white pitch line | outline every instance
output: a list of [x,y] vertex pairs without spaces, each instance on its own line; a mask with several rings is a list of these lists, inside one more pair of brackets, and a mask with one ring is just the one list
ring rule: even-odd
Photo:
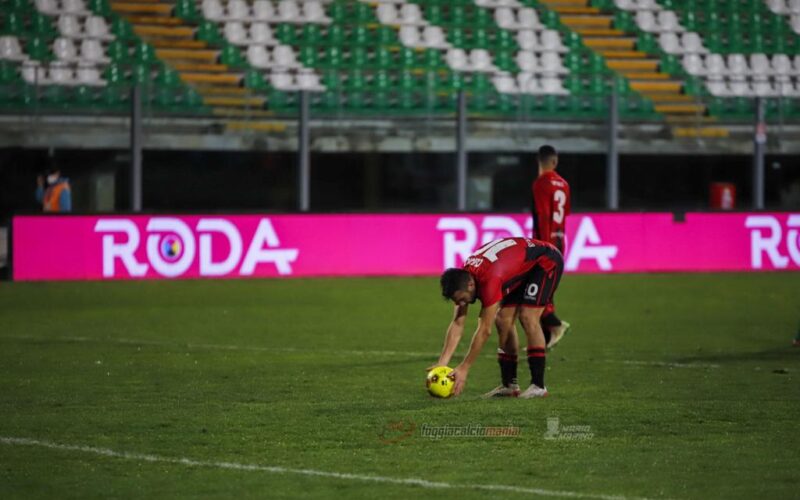
[[311,469],[298,469],[276,466],[216,461],[204,461],[183,457],[177,458],[148,454],[126,452],[84,445],[61,444],[49,441],[26,438],[0,436],[0,443],[8,445],[25,446],[33,446],[64,451],[75,451],[114,458],[155,463],[166,463],[183,465],[193,467],[202,467],[254,472],[263,472],[277,474],[311,476],[354,481],[393,484],[431,489],[467,489],[493,491],[502,491],[523,494],[546,496],[608,500],[648,500],[641,497],[627,497],[620,495],[597,494],[493,484],[475,484],[469,483],[461,484],[433,481],[417,478],[398,478],[382,476],[324,471]]
[[[305,353],[311,352],[311,348],[243,346],[226,344],[188,343],[121,338],[95,338],[75,336],[46,337],[27,335],[4,335],[0,338],[41,341],[60,341],[94,343],[106,343],[124,345],[147,345],[164,347],[198,349],[266,352]],[[584,361],[591,362],[595,361],[640,366],[648,366],[672,368],[690,368],[717,369],[721,365],[713,364],[691,363],[680,363],[657,361],[650,361],[615,359],[594,359]],[[394,351],[388,350],[329,350],[320,351],[326,354],[353,356],[382,356],[437,357],[439,353],[435,352]],[[486,353],[485,358],[490,356]]]

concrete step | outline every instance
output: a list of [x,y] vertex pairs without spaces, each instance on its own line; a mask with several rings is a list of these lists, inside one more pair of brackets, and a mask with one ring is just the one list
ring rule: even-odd
[[644,52],[633,50],[597,50],[598,53],[609,59],[643,59],[649,56]]
[[219,86],[199,85],[195,85],[195,90],[200,94],[204,96],[236,96],[240,97],[250,95],[250,90],[244,87]]
[[661,72],[654,72],[632,71],[620,71],[619,73],[629,79],[638,80],[668,80],[672,78],[669,74]]
[[212,73],[227,73],[230,69],[225,65],[221,64],[201,63],[180,62],[176,62],[171,64],[176,71]]
[[682,82],[670,81],[642,81],[630,80],[630,88],[635,91],[646,94],[647,93],[658,93],[662,94],[669,93],[680,93],[682,90]]
[[203,99],[204,103],[208,106],[236,107],[243,108],[262,108],[266,101],[266,97],[246,96],[204,96]]
[[118,13],[141,13],[152,14],[171,15],[175,5],[164,3],[142,2],[112,2],[110,5],[112,11]]
[[135,25],[171,26],[180,26],[185,25],[184,21],[178,18],[163,16],[126,16],[126,19],[130,22]]
[[684,103],[695,103],[695,97],[688,95],[684,94],[664,93],[646,93],[646,97],[652,100],[653,102],[661,104]]
[[630,50],[634,49],[636,43],[636,39],[631,37],[584,37],[583,41],[586,46],[595,50],[609,49],[612,50]]
[[[281,133],[286,131],[286,125],[282,123],[259,121],[230,121],[226,123],[226,128],[231,131],[252,131],[272,133]],[[268,110],[264,116],[272,116]]]
[[242,80],[242,75],[234,73],[213,73],[199,72],[183,71],[180,76],[183,81],[187,83],[218,85],[239,85]]
[[212,113],[216,116],[223,117],[250,118],[259,118],[274,117],[274,111],[246,109],[226,107],[216,107],[212,109]]
[[156,55],[161,59],[175,61],[173,60],[194,61],[204,61],[210,64],[215,64],[219,56],[219,50],[202,49],[198,50],[186,49],[172,49],[160,48],[156,50]]
[[589,4],[589,0],[539,0],[539,2],[551,8],[558,6],[585,6]]
[[582,36],[592,36],[615,37],[622,37],[626,35],[624,31],[616,29],[608,28],[580,27],[577,27],[572,29],[574,31]]
[[600,9],[594,7],[578,6],[562,6],[560,5],[551,7],[551,9],[560,15],[596,15],[601,13]]
[[590,15],[586,16],[576,15],[564,15],[560,17],[561,22],[571,28],[597,28],[610,29],[613,20],[613,16],[601,15]]
[[157,49],[206,49],[207,45],[206,42],[199,40],[185,40],[163,39],[153,39],[148,37],[144,37],[147,41]]
[[617,59],[607,59],[606,63],[610,69],[618,71],[627,71],[656,72],[660,63],[658,60],[644,59],[645,60]]
[[655,106],[655,111],[664,114],[703,114],[706,110],[706,106],[702,104],[659,104]]
[[136,34],[140,36],[148,36],[170,38],[193,38],[195,33],[195,29],[190,27],[173,27],[163,26],[141,25],[137,25],[132,28]]

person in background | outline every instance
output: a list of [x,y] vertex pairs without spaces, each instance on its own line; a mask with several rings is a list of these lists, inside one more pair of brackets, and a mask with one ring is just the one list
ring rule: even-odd
[[44,212],[71,212],[72,208],[71,190],[68,178],[62,177],[59,167],[51,167],[47,172],[46,176],[39,175],[37,179],[36,200],[41,203]]

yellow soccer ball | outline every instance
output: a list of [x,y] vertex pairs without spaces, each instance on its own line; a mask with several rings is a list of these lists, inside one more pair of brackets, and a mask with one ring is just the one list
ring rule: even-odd
[[426,379],[426,386],[428,391],[432,396],[440,398],[447,398],[452,395],[454,388],[454,381],[448,377],[454,369],[446,366],[440,366],[434,368],[428,372]]

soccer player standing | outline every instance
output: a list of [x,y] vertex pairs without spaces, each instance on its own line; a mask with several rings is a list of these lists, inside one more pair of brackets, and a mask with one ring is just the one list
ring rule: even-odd
[[488,243],[467,259],[462,269],[454,268],[447,269],[441,276],[442,295],[455,303],[453,317],[446,333],[444,345],[436,366],[447,365],[454,353],[463,333],[469,305],[479,299],[481,303],[478,325],[465,358],[454,370],[452,375],[455,381],[454,393],[458,394],[462,391],[470,368],[491,334],[493,324],[498,317],[519,318],[527,337],[528,362],[531,375],[531,386],[521,394],[516,382],[517,360],[500,365],[504,395],[530,398],[547,396],[547,391],[544,382],[546,343],[540,321],[546,305],[551,303],[563,270],[563,259],[561,254],[551,243],[525,238],[506,238]]
[[[532,186],[532,194],[533,238],[553,244],[563,255],[565,251],[565,236],[566,218],[570,213],[571,205],[570,186],[556,171],[558,164],[558,155],[554,147],[549,145],[542,145],[538,151],[538,175]],[[548,330],[549,336],[547,347],[551,347],[558,343],[569,328],[569,323],[562,321],[556,316],[554,304],[550,303],[542,314],[542,324]]]

